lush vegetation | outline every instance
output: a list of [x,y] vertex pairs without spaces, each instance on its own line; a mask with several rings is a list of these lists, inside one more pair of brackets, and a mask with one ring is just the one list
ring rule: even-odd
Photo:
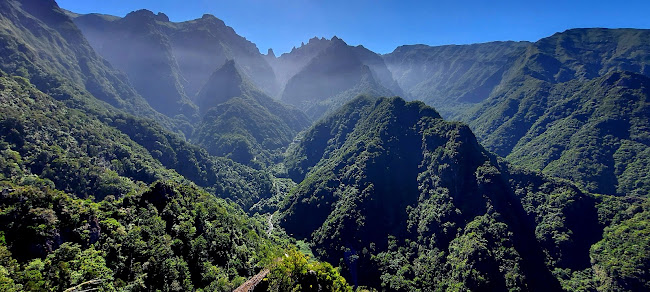
[[528,42],[492,42],[488,43],[465,45],[449,45],[443,46],[411,45],[400,46],[390,53],[383,56],[385,61],[393,76],[408,97],[423,101],[429,105],[433,106],[442,113],[445,118],[461,112],[471,105],[482,101],[487,98],[504,77],[504,73],[526,49]]
[[[204,290],[209,291],[230,291],[262,268],[271,268],[273,279],[266,287],[272,291],[283,291],[284,287],[330,287],[341,290],[350,290],[345,281],[329,264],[315,262],[308,265],[294,266],[287,264],[288,260],[275,261],[289,252],[293,257],[304,258],[278,229],[269,231],[266,217],[248,217],[239,207],[204,191],[176,172],[165,167],[175,168],[223,197],[228,197],[245,206],[260,200],[253,197],[258,188],[271,188],[271,184],[265,185],[260,173],[250,170],[248,178],[238,176],[247,168],[225,160],[213,159],[196,148],[180,142],[180,138],[142,120],[125,115],[120,119],[103,121],[66,106],[34,88],[25,78],[2,76],[0,80],[0,100],[2,104],[0,123],[0,284],[4,291],[31,291],[99,288],[100,292],[119,289],[153,291],[157,290],[174,291]],[[125,130],[132,131],[133,139],[118,130],[128,120],[133,127]]]
[[[317,262],[300,266],[289,264],[295,258],[304,259],[304,255],[290,248],[285,251],[288,241],[276,235],[266,235],[265,220],[247,217],[239,208],[190,185],[158,182],[151,186],[116,199],[111,198],[98,203],[76,198],[51,188],[51,181],[27,177],[18,185],[2,182],[0,213],[0,285],[4,291],[37,291],[48,290],[61,291],[68,288],[97,288],[101,291],[127,290],[144,291],[231,291],[262,268],[271,268],[272,276],[268,287],[269,291],[286,291],[283,287],[299,287],[307,285],[330,287],[327,291],[344,291],[349,288],[343,278],[330,265]],[[283,259],[285,252],[291,253],[291,259]]]
[[259,168],[279,162],[283,152],[298,132],[308,126],[309,122],[306,116],[301,112],[295,109],[277,102],[254,87],[239,70],[237,65],[234,61],[230,60],[213,73],[205,87],[197,94],[197,100],[203,117],[192,139],[195,143],[207,149],[210,154],[231,159],[235,161]]
[[[311,243],[317,255],[330,262],[339,263],[352,283],[390,290],[408,291],[447,290],[481,290],[490,291],[513,290],[590,290],[596,286],[609,291],[621,287],[632,290],[647,282],[647,275],[641,273],[648,261],[648,243],[643,240],[645,225],[626,217],[643,216],[643,199],[631,200],[587,195],[571,184],[543,177],[539,174],[512,168],[484,150],[478,143],[467,126],[443,121],[434,110],[419,103],[407,103],[401,99],[376,99],[360,97],[313,126],[292,149],[286,163],[291,176],[301,182],[284,203],[281,224],[288,232]],[[632,258],[618,257],[619,262],[612,261],[610,253],[634,253]],[[630,232],[619,242],[615,242],[612,232]],[[615,222],[625,222],[630,226],[620,227]],[[621,268],[627,271],[618,275]]]
[[647,171],[640,170],[648,166],[647,143],[648,116],[646,78],[638,75],[649,75],[650,62],[648,42],[650,35],[649,30],[631,29],[573,29],[530,43],[498,42],[472,45],[431,47],[422,45],[400,47],[384,57],[396,80],[413,97],[433,105],[447,117],[467,122],[485,147],[513,163],[551,175],[573,180],[587,191],[619,195],[632,194],[645,196],[648,192]]
[[[650,129],[650,79],[644,76],[631,73],[621,73],[615,72],[586,83],[562,84],[552,89],[551,97],[547,100],[544,111],[539,110],[537,119],[530,119],[533,123],[512,149],[507,157],[512,162],[556,176],[571,179],[590,191],[608,194],[623,194],[646,196],[650,191],[650,178],[644,170],[650,165],[650,138],[646,129]],[[488,137],[487,140],[498,149],[496,137]],[[521,126],[526,125],[521,121],[513,121]]]
[[141,183],[148,184],[160,179],[178,179],[179,174],[219,196],[230,198],[247,209],[261,199],[269,197],[273,194],[271,175],[238,164],[227,159],[211,157],[203,150],[188,143],[150,120],[136,118],[127,114],[116,114],[100,119],[70,108],[32,87],[26,79],[19,77],[0,77],[0,97],[3,103],[0,121],[0,137],[8,144],[2,146],[2,150],[19,155],[18,168],[53,181],[58,189],[86,198],[92,196],[99,200],[108,195],[126,194]]
[[[650,164],[648,110],[648,32],[643,30],[572,30],[532,43],[509,42],[445,47],[408,46],[382,57],[360,46],[350,47],[339,38],[316,39],[280,57],[260,55],[256,47],[212,15],[176,24],[163,15],[140,9],[123,18],[103,15],[80,15],[63,11],[52,1],[0,0],[0,291],[130,290],[137,291],[231,291],[257,273],[269,271],[255,291],[352,291],[351,285],[391,291],[640,291],[650,289],[650,212],[648,170]],[[410,96],[445,106],[444,111],[470,123],[445,122],[436,110],[422,103],[372,96],[401,94],[400,84]],[[507,157],[507,163],[479,145],[470,126],[490,150]],[[306,111],[306,115],[269,97],[276,95]],[[305,132],[309,119],[327,115]],[[578,183],[548,177],[544,174],[570,179]]]
[[517,164],[578,182],[585,190],[602,193],[623,195],[628,194],[645,195],[649,192],[646,171],[638,171],[648,165],[648,144],[647,131],[650,119],[648,108],[648,50],[647,41],[650,36],[647,30],[576,29],[557,34],[534,43],[519,58],[508,71],[508,77],[486,101],[468,112],[462,119],[468,122],[484,145],[490,150]]

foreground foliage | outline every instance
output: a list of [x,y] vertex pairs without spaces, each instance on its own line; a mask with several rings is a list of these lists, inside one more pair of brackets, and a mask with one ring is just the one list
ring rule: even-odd
[[[272,267],[273,281],[268,285],[271,291],[284,291],[283,286],[318,285],[343,289],[347,286],[336,270],[326,264],[316,263],[298,267],[273,264],[273,259],[283,256],[287,241],[276,236],[266,236],[263,220],[247,217],[239,208],[190,185],[158,182],[140,191],[128,194],[119,199],[108,199],[98,203],[73,197],[51,188],[51,181],[36,179],[22,185],[3,183],[0,201],[0,235],[0,285],[4,285],[4,291],[32,291],[51,290],[58,291],[77,286],[88,288],[97,287],[101,291],[120,289],[140,291],[189,291],[194,290],[217,291],[231,291],[263,267]],[[305,258],[302,254],[292,251],[292,257]],[[317,277],[310,277],[311,273],[316,273]]]
[[[8,76],[0,71],[0,100],[3,104],[0,119],[0,287],[5,291],[61,291],[74,287],[81,289],[155,291],[187,291],[191,290],[230,291],[262,268],[266,267],[292,247],[283,233],[267,234],[266,220],[249,217],[236,205],[217,198],[201,189],[188,180],[204,185],[213,192],[243,205],[250,204],[255,196],[272,187],[268,176],[226,159],[215,159],[153,123],[126,114],[92,115],[71,108],[36,89],[25,78]],[[326,269],[316,283],[322,286],[332,281],[348,287],[335,269]],[[300,286],[305,277],[289,278],[312,270],[298,270],[288,274],[278,273],[279,282]],[[277,285],[272,284],[267,287],[274,290]]]

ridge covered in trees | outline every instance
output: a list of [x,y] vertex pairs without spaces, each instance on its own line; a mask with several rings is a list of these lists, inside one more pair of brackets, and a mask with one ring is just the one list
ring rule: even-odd
[[[511,166],[483,149],[466,125],[444,121],[436,111],[419,102],[406,103],[402,98],[380,99],[360,97],[311,127],[288,157],[287,166],[292,177],[301,182],[283,203],[281,224],[287,232],[310,242],[318,256],[329,262],[339,263],[343,268],[343,274],[355,284],[396,291],[447,289],[498,291],[509,290],[547,291],[552,290],[631,289],[648,288],[644,270],[648,262],[648,246],[643,238],[647,228],[637,216],[644,217],[647,212],[647,200],[633,197],[621,198],[583,193],[575,185]],[[629,252],[634,259],[621,259],[625,264],[613,261],[602,249],[620,239],[611,235],[616,232],[631,233],[614,253]],[[629,277],[616,274],[624,266],[630,269]]]
[[64,291],[68,290],[131,291],[231,291],[261,271],[270,271],[254,291],[545,291],[642,291],[650,289],[650,203],[648,199],[648,87],[648,29],[574,29],[534,42],[498,42],[460,46],[403,46],[383,57],[361,46],[350,46],[338,37],[316,39],[277,57],[271,49],[266,55],[212,14],[186,22],[171,22],[165,14],[140,9],[122,17],[64,11],[52,0],[0,0],[0,291]]

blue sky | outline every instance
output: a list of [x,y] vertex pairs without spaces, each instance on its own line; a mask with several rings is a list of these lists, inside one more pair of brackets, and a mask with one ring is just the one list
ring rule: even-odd
[[254,42],[264,54],[268,48],[273,48],[276,54],[285,52],[314,36],[330,38],[335,35],[352,45],[361,44],[377,53],[387,53],[404,44],[426,44],[431,45],[462,44],[502,40],[525,40],[534,41],[559,31],[580,27],[619,27],[650,28],[650,0],[610,1],[595,0],[587,1],[579,0],[497,1],[465,0],[447,1],[373,0],[202,0],[57,0],[60,7],[79,13],[95,12],[123,16],[131,11],[143,8],[167,14],[172,21],[182,21],[201,17],[205,13],[210,13],[223,20],[239,34]]

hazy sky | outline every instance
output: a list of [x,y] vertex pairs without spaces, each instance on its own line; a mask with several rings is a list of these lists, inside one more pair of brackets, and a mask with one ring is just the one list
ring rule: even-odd
[[534,41],[559,31],[579,27],[619,27],[650,28],[650,0],[611,1],[595,0],[588,1],[578,0],[497,1],[465,0],[446,1],[372,0],[184,0],[56,0],[61,7],[79,13],[95,12],[123,16],[131,11],[144,8],[157,12],[164,12],[173,21],[182,21],[201,17],[205,13],[210,13],[223,20],[239,34],[254,42],[264,54],[268,48],[273,48],[277,55],[287,51],[314,36],[330,38],[335,35],[352,45],[361,44],[377,53],[387,53],[404,44],[427,44],[432,45],[476,43],[498,40],[525,40]]

